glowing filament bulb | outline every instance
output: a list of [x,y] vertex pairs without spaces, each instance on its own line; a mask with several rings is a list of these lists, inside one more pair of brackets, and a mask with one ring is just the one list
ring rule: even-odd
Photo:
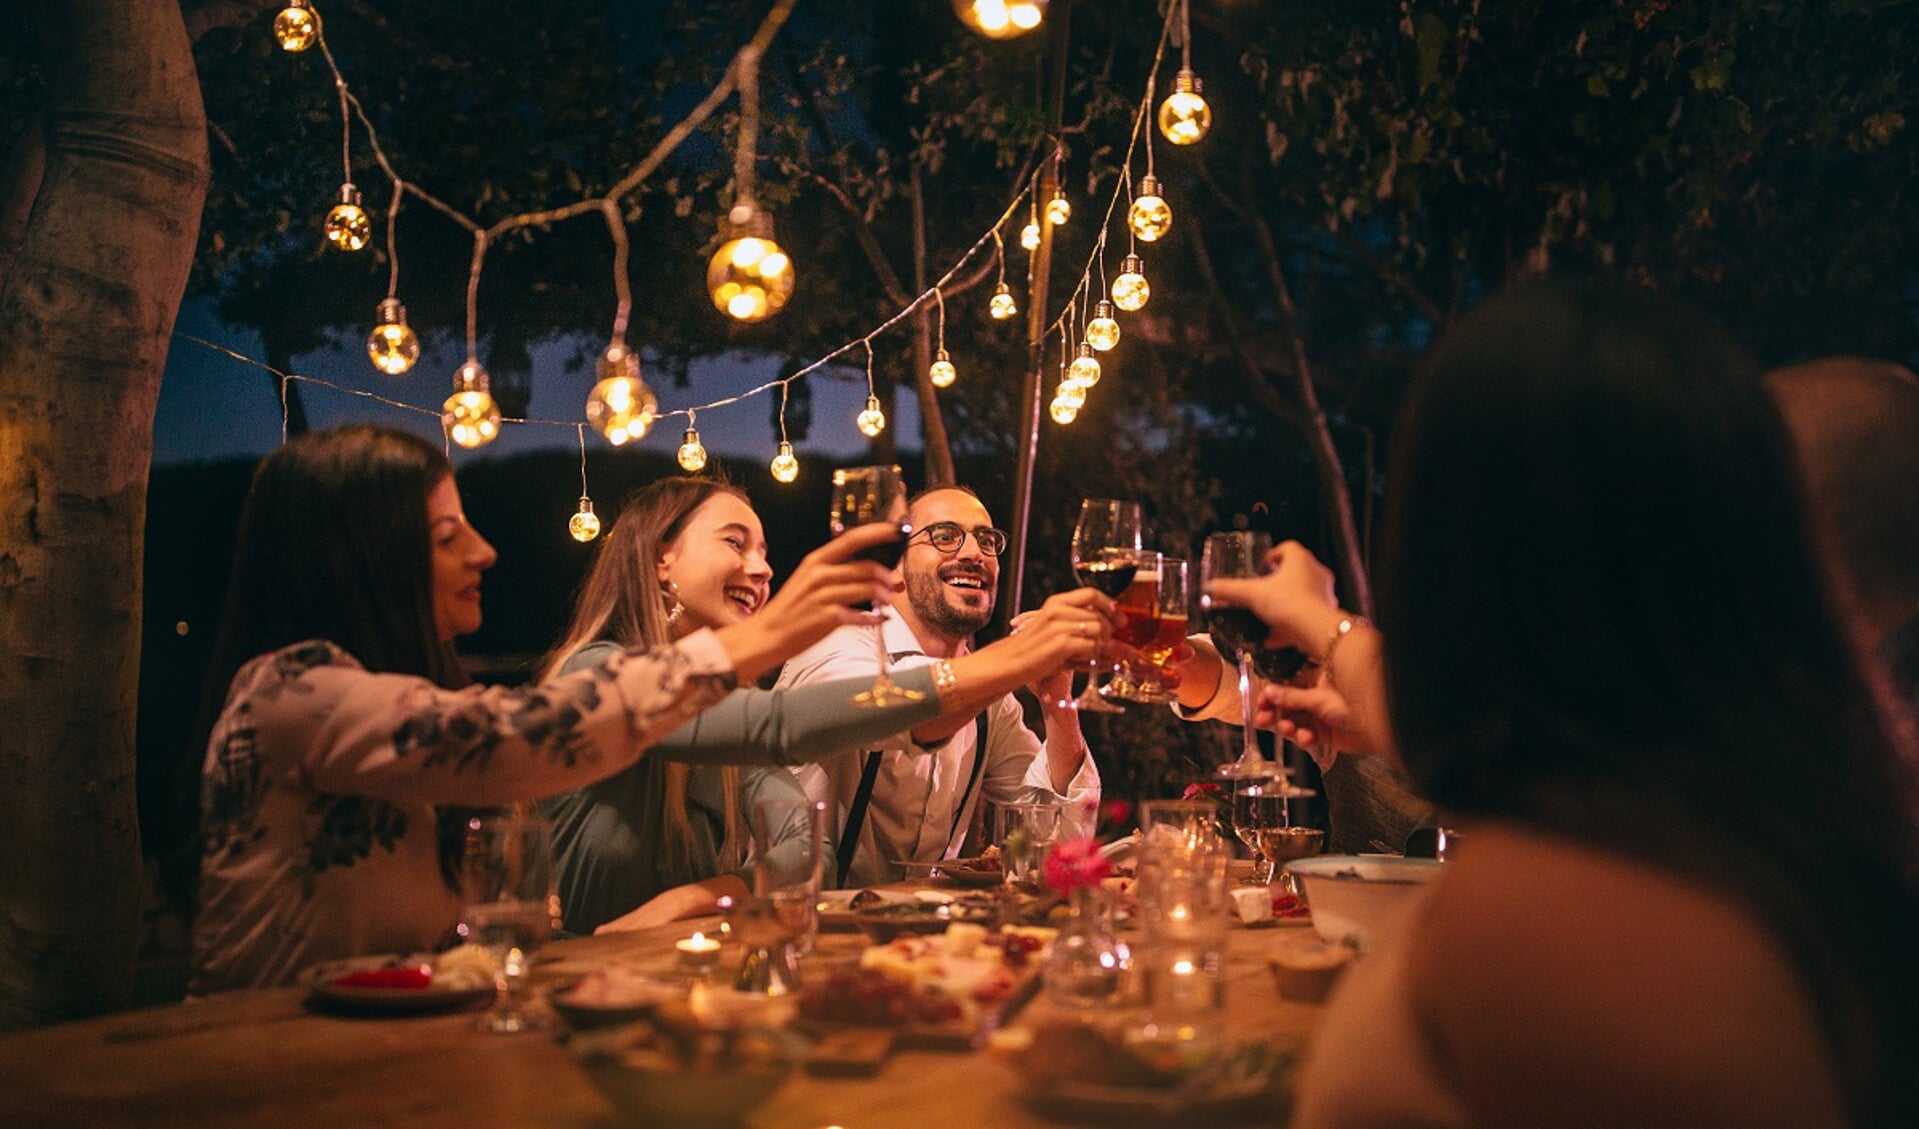
[[1068,371],[1065,383],[1068,386],[1088,389],[1098,384],[1101,378],[1101,367],[1099,361],[1094,357],[1091,345],[1083,341],[1079,346],[1077,354]]
[[697,473],[706,467],[708,456],[696,429],[690,426],[684,431],[683,442],[677,453],[677,461],[681,468],[689,473]]
[[657,415],[658,407],[657,398],[641,377],[639,356],[623,343],[614,341],[596,362],[597,382],[589,394],[585,409],[587,421],[616,447],[644,437]]
[[869,395],[864,409],[859,414],[856,420],[856,425],[861,432],[869,438],[876,437],[884,431],[886,424],[886,418],[876,395]]
[[1032,251],[1038,248],[1040,240],[1040,229],[1037,222],[1030,222],[1022,228],[1020,235],[1020,244],[1025,250]]
[[1109,300],[1101,299],[1096,304],[1093,318],[1086,324],[1083,341],[1093,349],[1104,352],[1116,347],[1121,335],[1120,327],[1113,316],[1115,307]]
[[273,27],[274,34],[279,44],[284,50],[294,53],[307,51],[317,40],[319,32],[318,15],[307,7],[306,0],[288,0],[287,6],[276,16]]
[[1046,205],[1045,214],[1048,223],[1054,225],[1060,225],[1069,221],[1072,211],[1072,205],[1061,187]]
[[735,205],[721,229],[725,240],[709,261],[707,281],[712,301],[719,310],[738,321],[757,322],[777,313],[791,297],[796,282],[790,258],[773,238],[772,216],[747,205]]
[[452,442],[465,448],[477,448],[491,442],[498,435],[502,420],[501,412],[490,393],[490,380],[484,368],[474,358],[470,358],[456,371],[454,393],[443,403],[442,422],[444,431]]
[[1004,39],[1016,37],[1037,28],[1042,23],[1046,0],[953,0],[955,11],[968,27],[989,38]]
[[1155,242],[1168,233],[1173,221],[1172,211],[1161,195],[1161,184],[1154,175],[1143,176],[1138,185],[1138,193],[1128,211],[1128,223],[1135,236],[1143,242]]
[[328,212],[324,221],[325,237],[331,245],[343,251],[357,251],[366,246],[370,239],[370,222],[361,204],[361,193],[352,183],[344,183],[340,190],[340,200]]
[[1113,302],[1120,310],[1134,312],[1144,307],[1150,298],[1150,287],[1143,273],[1143,264],[1138,256],[1130,254],[1123,259],[1121,272],[1113,281],[1111,291]]
[[769,468],[774,479],[781,483],[791,483],[796,480],[800,469],[789,442],[781,440],[776,456],[770,461]]
[[1212,117],[1210,108],[1200,93],[1200,82],[1190,69],[1181,69],[1175,76],[1174,90],[1160,105],[1157,116],[1158,127],[1165,138],[1175,145],[1191,145],[1202,139],[1210,128]]
[[1018,311],[1016,302],[1007,285],[1001,281],[989,303],[989,312],[995,320],[1005,320],[1014,317]]
[[1085,387],[1068,381],[1060,383],[1056,390],[1055,402],[1064,403],[1076,411],[1084,406],[1086,399],[1086,392]]
[[1076,420],[1079,408],[1063,399],[1056,397],[1051,403],[1049,410],[1051,418],[1057,423],[1063,425],[1071,424]]
[[957,371],[945,349],[939,349],[934,362],[928,367],[928,378],[935,388],[947,388],[954,384],[957,378]]
[[601,521],[594,512],[593,505],[589,497],[582,495],[579,501],[579,509],[568,522],[569,534],[577,541],[583,543],[589,542],[598,536],[601,529]]
[[378,308],[378,324],[366,340],[368,354],[374,366],[387,375],[397,376],[409,371],[418,360],[420,347],[417,335],[408,325],[403,304],[396,298],[383,299]]

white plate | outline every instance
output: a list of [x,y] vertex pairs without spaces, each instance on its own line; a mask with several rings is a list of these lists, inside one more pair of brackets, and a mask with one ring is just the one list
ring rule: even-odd
[[400,1014],[452,1010],[495,995],[494,985],[450,988],[430,983],[423,988],[406,988],[342,985],[335,981],[357,972],[429,962],[430,957],[382,955],[326,962],[312,967],[301,978],[314,1000],[336,1009],[368,1014]]

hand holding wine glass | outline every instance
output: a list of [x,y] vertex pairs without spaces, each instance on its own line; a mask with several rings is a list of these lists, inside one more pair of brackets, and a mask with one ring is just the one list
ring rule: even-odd
[[[834,470],[830,529],[836,538],[862,526],[883,524],[898,530],[897,538],[861,551],[857,556],[896,570],[912,530],[905,520],[907,510],[906,491],[897,466],[866,466]],[[888,674],[888,655],[882,631],[875,631],[878,671],[872,687],[850,699],[853,705],[870,709],[922,699],[923,693],[898,686]]]
[[[1083,500],[1071,542],[1071,562],[1080,584],[1117,599],[1133,585],[1142,558],[1142,515],[1137,503],[1109,499],[1087,498]],[[1121,712],[1121,708],[1108,703],[1097,691],[1097,667],[1084,692],[1077,698],[1062,704],[1088,712]]]
[[1219,599],[1222,584],[1237,580],[1243,587],[1267,571],[1270,540],[1265,533],[1233,532],[1210,535],[1205,541],[1202,558],[1203,606],[1206,612],[1209,631],[1222,653],[1235,657],[1242,710],[1243,749],[1240,757],[1221,772],[1236,778],[1264,776],[1272,772],[1257,743],[1252,694],[1252,654],[1271,631],[1254,612]]

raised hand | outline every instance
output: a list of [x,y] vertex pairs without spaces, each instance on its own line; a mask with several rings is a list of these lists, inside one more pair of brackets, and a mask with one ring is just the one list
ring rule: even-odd
[[1295,647],[1311,656],[1325,643],[1328,626],[1339,618],[1332,573],[1300,543],[1291,540],[1273,548],[1267,558],[1274,570],[1255,578],[1221,578],[1210,581],[1206,592],[1215,604],[1245,607],[1260,617],[1272,631],[1262,645],[1271,648]]
[[889,606],[894,594],[891,571],[873,561],[852,559],[857,553],[902,537],[898,526],[878,523],[855,527],[808,554],[779,590],[753,618],[719,629],[716,633],[733,658],[739,680],[748,681],[820,639],[835,628],[849,624],[873,625],[880,621],[878,612],[865,609]]
[[1070,698],[1072,672],[1091,663],[1097,657],[1110,658],[1106,651],[1118,645],[1112,642],[1112,634],[1122,621],[1114,600],[1092,588],[1079,588],[1050,597],[1038,608],[1015,616],[1010,625],[1013,634],[999,644],[1013,649],[1030,672],[1028,682],[1043,704]]

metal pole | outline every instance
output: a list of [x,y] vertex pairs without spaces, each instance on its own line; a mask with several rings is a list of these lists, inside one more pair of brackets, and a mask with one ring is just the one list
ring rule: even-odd
[[[1002,625],[1021,608],[1034,475],[1041,420],[1041,391],[1044,381],[1048,292],[1053,244],[1053,225],[1044,218],[1045,206],[1058,187],[1058,162],[1050,154],[1043,162],[1037,193],[1040,241],[1032,257],[1026,306],[1029,340],[1029,360],[1018,419],[1021,430],[1018,450],[1010,548],[1002,559],[1000,614]],[[1061,132],[1068,55],[1071,0],[1055,0],[1047,9],[1052,63],[1048,136],[1057,144]]]

